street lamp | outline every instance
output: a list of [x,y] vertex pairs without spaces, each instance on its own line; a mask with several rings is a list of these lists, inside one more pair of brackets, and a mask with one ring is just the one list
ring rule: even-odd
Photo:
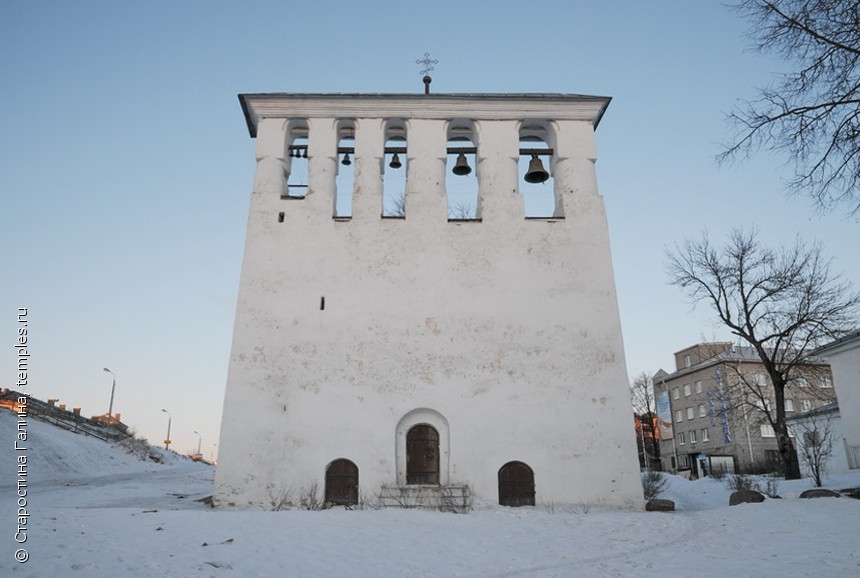
[[109,418],[112,418],[112,408],[114,399],[114,395],[116,382],[116,376],[112,371],[105,367],[103,370],[108,373],[110,373],[113,377],[113,381],[111,391],[110,401],[108,415]]
[[196,455],[202,457],[201,452],[202,437],[200,433],[195,430],[196,431],[192,432],[199,436],[198,437],[198,446]]
[[172,415],[165,409],[160,410],[167,414],[169,418],[168,422],[167,435],[165,441],[165,450],[169,450],[169,444],[171,443],[170,436],[170,432],[172,419]]

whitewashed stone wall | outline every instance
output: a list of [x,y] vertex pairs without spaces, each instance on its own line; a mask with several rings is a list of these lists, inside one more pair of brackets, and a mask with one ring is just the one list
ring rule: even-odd
[[848,465],[853,469],[860,469],[860,332],[856,332],[823,348],[822,354],[830,365],[841,417],[841,427],[844,434],[844,442]]
[[[559,96],[244,95],[243,104],[257,143],[257,158],[220,441],[215,497],[218,503],[267,508],[273,494],[323,484],[325,468],[333,459],[346,458],[358,465],[361,494],[376,495],[381,486],[405,482],[403,433],[410,422],[433,424],[441,434],[441,484],[469,484],[478,499],[497,500],[498,468],[515,459],[534,469],[537,503],[585,503],[637,508],[643,503],[604,207],[596,188],[594,127],[609,99]],[[447,123],[467,118],[474,126],[482,222],[448,222],[445,189]],[[517,167],[520,129],[525,125],[541,124],[554,151],[551,164],[561,219],[525,220]],[[405,219],[380,219],[385,128],[393,119],[406,127],[408,160]],[[333,220],[339,118],[354,121],[356,170],[352,219]],[[284,200],[290,127],[299,122],[308,129],[309,189],[304,200]]]

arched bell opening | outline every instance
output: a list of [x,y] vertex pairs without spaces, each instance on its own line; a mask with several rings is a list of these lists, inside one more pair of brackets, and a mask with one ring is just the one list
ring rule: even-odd
[[302,199],[306,197],[308,189],[308,128],[305,122],[290,122],[287,133],[286,161],[285,176],[287,187],[283,198]]
[[524,125],[520,131],[519,173],[521,177],[519,187],[523,197],[525,217],[541,219],[552,218],[563,218],[564,214],[562,205],[556,191],[555,181],[551,172],[553,151],[548,145],[549,135],[547,130],[540,125],[528,126]]
[[383,160],[381,171],[383,182],[382,218],[406,218],[406,212],[407,149],[407,136],[405,124],[398,121],[390,121],[386,127]]
[[470,123],[453,122],[448,130],[446,156],[448,169],[446,173],[447,212],[449,221],[471,221],[480,219],[479,188],[477,173],[477,149],[475,145],[474,131]]
[[355,149],[355,130],[354,123],[342,120],[338,129],[338,158],[336,184],[336,191],[333,216],[337,219],[348,219],[352,217],[352,206],[355,183],[355,165],[353,160]]

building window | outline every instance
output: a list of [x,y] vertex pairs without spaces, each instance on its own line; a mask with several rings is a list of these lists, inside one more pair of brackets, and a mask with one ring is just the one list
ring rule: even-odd
[[701,430],[701,439],[704,443],[705,442],[709,441],[709,433],[707,428]]
[[683,388],[684,394],[685,397],[691,395],[691,385],[689,384],[684,384]]
[[766,379],[764,374],[760,373],[756,373],[753,377],[753,381],[754,385],[759,386],[764,386],[766,382]]
[[826,389],[831,388],[833,387],[832,380],[829,376],[823,376],[821,380],[821,388],[825,388]]
[[812,409],[812,400],[808,399],[805,399],[801,400],[801,411],[804,412],[811,411]]
[[807,431],[803,433],[804,445],[808,447],[812,446],[816,446],[821,445],[822,441],[820,432],[816,431]]
[[698,406],[698,413],[699,417],[706,417],[706,407],[703,403]]
[[809,383],[807,378],[802,376],[796,378],[796,384],[798,387],[805,388],[809,387]]
[[765,450],[764,454],[766,463],[773,468],[781,466],[781,459],[778,450]]
[[690,355],[685,355],[684,358],[685,367],[687,368],[691,367],[692,364],[691,357]]
[[693,407],[689,407],[686,409],[687,419],[691,420],[695,418],[695,410]]
[[694,444],[697,443],[697,438],[696,431],[694,430],[689,431],[690,443]]
[[775,437],[775,433],[773,427],[769,424],[761,424],[760,429],[760,434],[762,438],[771,438]]
[[768,397],[763,399],[759,398],[755,400],[755,406],[760,410],[765,411],[770,411],[772,406]]
[[674,388],[672,391],[673,400],[674,399],[679,399],[680,395],[679,388]]
[[684,445],[686,444],[686,440],[685,433],[679,433],[678,436],[679,445]]
[[685,455],[681,455],[683,456],[680,456],[680,460],[681,468],[688,468],[689,466],[689,456]]
[[784,405],[785,411],[790,412],[788,411],[792,412],[795,411],[794,403],[792,399],[785,399],[784,401]]
[[675,415],[675,421],[678,422],[682,422],[683,420],[683,411],[681,410],[676,410]]
[[698,393],[702,393],[703,389],[701,380],[697,380],[695,383],[695,392]]

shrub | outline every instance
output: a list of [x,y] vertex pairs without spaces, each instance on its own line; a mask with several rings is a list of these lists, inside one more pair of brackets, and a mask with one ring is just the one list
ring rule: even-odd
[[649,501],[655,498],[662,493],[668,488],[669,480],[662,472],[650,470],[641,473],[641,479],[645,500]]
[[768,475],[764,476],[764,486],[763,493],[770,498],[779,498],[779,483],[781,478],[773,473]]
[[761,490],[760,485],[757,479],[751,476],[742,474],[732,474],[725,477],[725,482],[726,486],[731,492],[750,491],[748,490],[760,492]]
[[324,504],[322,498],[320,500],[318,482],[312,482],[311,486],[301,492],[300,501],[300,505],[302,509],[317,511],[323,509]]

